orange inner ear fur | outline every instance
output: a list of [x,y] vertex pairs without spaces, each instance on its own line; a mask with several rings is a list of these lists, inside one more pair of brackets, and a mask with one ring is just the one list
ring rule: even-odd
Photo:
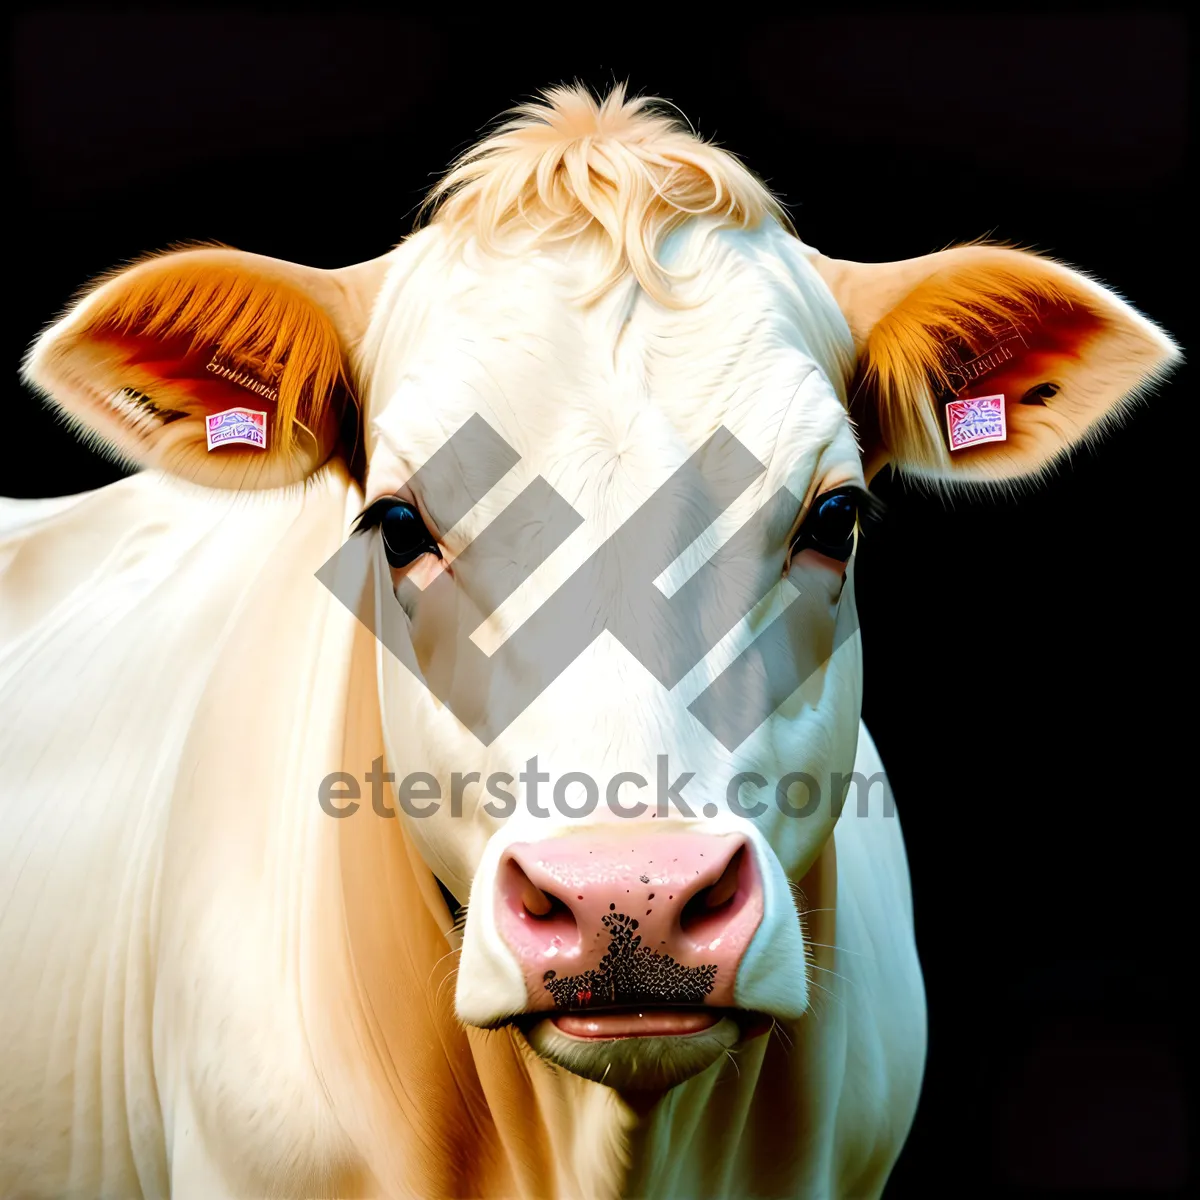
[[[215,359],[226,361],[213,350],[193,347],[188,339],[162,339],[140,336],[101,339],[113,355],[168,385],[172,399],[213,412],[237,405],[263,408],[274,415],[276,401],[210,372],[207,364]],[[262,379],[251,365],[243,366],[247,374]]]
[[[1013,353],[1011,358],[953,391],[960,399],[1002,391],[1015,403],[1021,402],[1026,392],[1038,385],[1027,381],[1052,382],[1064,359],[1080,360],[1080,350],[1101,327],[1100,317],[1082,307],[1052,302],[1038,306],[1033,314],[1004,329],[994,329],[991,336],[997,342],[1016,333],[1020,339],[1008,344]],[[959,342],[953,349],[960,360],[976,347]],[[947,356],[944,360],[953,372],[955,357]],[[956,382],[949,378],[947,386]]]
[[[240,405],[262,409],[271,413],[275,448],[289,449],[304,432],[327,428],[348,388],[341,345],[330,320],[302,294],[275,280],[266,281],[211,261],[188,262],[187,256],[170,255],[118,276],[119,286],[89,324],[84,334],[105,345],[142,380],[149,376],[165,384],[160,407],[198,406],[210,412]],[[246,387],[209,371],[208,364],[212,360],[262,382],[262,390]],[[261,393],[268,387],[276,392],[275,398]]]
[[[866,341],[853,394],[868,393],[874,403],[855,403],[854,414],[868,439],[876,433],[894,457],[931,467],[944,458],[945,404],[952,399],[1004,393],[1009,416],[1031,389],[1053,381],[1066,360],[1079,361],[1080,351],[1102,327],[1103,320],[1046,273],[993,262],[935,272],[878,322]],[[1013,356],[973,380],[955,376],[955,369],[1016,335],[1021,339],[1006,343]],[[956,462],[990,453],[987,445],[956,451]]]
[[[935,395],[942,406],[951,399],[965,399],[999,394],[1004,396],[1008,427],[1013,430],[1019,425],[1021,405],[1054,405],[1054,396],[1062,385],[1063,371],[1068,362],[1078,363],[1082,357],[1081,351],[1102,326],[1100,318],[1084,308],[1052,303],[1041,308],[1032,323],[1017,328],[1021,340],[1011,344],[1013,357],[954,391]],[[964,464],[992,448],[981,445],[965,447],[955,452],[955,458]],[[1036,396],[1037,389],[1050,384],[1047,396]]]

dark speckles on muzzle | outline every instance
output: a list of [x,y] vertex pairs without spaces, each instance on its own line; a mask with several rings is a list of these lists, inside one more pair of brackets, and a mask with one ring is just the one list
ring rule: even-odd
[[675,1004],[699,1004],[713,989],[718,967],[714,964],[686,968],[669,955],[661,954],[642,944],[642,939],[637,933],[638,921],[622,913],[611,912],[601,919],[610,936],[609,948],[597,967],[580,974],[558,979],[555,971],[547,971],[542,980],[559,1008],[572,1009],[598,1005]]

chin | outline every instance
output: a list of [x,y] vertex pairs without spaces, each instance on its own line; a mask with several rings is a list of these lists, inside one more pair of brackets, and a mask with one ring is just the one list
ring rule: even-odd
[[769,1022],[750,1013],[732,1010],[679,1009],[675,1010],[628,1009],[589,1014],[563,1013],[532,1014],[521,1023],[531,1047],[546,1061],[588,1079],[625,1092],[658,1091],[669,1089],[705,1071],[741,1043],[767,1030]]

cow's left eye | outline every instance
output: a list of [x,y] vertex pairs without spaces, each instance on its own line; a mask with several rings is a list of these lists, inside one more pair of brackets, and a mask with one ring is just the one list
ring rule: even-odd
[[877,501],[861,487],[848,486],[832,490],[817,497],[791,545],[792,558],[806,549],[812,549],[827,557],[844,562],[850,558],[854,548],[854,533],[861,509],[872,507]]
[[441,557],[437,544],[426,527],[417,509],[410,503],[391,497],[385,497],[371,504],[359,517],[354,532],[362,532],[376,527],[380,529],[386,556],[390,566],[397,569],[409,566],[420,557],[429,553]]

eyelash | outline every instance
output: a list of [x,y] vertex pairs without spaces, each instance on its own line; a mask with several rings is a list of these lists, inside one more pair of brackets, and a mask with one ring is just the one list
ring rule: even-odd
[[[865,489],[854,485],[846,485],[831,489],[816,496],[789,544],[786,564],[789,568],[794,557],[808,548],[814,548],[831,554],[835,547],[821,545],[810,527],[821,504],[835,497],[844,496],[852,499],[855,507],[855,522],[850,535],[852,540],[854,531],[874,526],[882,517],[886,505],[881,499]],[[845,555],[837,553],[836,558],[847,561],[852,551],[852,544],[847,546]]]
[[358,534],[368,532],[381,524],[385,515],[394,505],[407,502],[398,497],[390,496],[383,496],[373,502],[358,515],[352,528],[352,534]]
[[[440,559],[442,555],[436,540],[430,532],[417,506],[406,500],[393,496],[384,496],[375,501],[357,517],[351,532],[356,535],[379,528],[388,563],[395,569],[405,568],[425,554],[432,554]],[[389,540],[385,523],[389,514],[398,508],[405,509],[411,521],[400,535],[409,541],[407,545],[394,546]]]
[[834,492],[844,492],[854,497],[858,510],[858,524],[860,529],[876,526],[882,519],[887,509],[886,503],[878,496],[866,489],[854,484],[834,489],[817,497],[818,500]]

